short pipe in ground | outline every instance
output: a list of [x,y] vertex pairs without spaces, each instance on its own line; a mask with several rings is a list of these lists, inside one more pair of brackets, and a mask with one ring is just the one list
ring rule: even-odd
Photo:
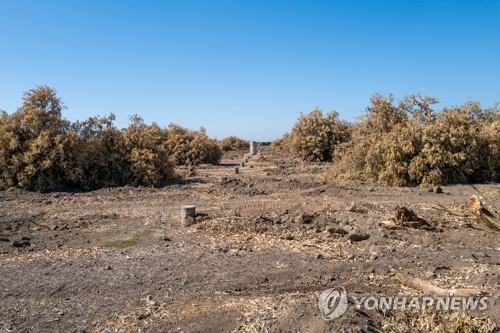
[[253,141],[251,141],[250,144],[250,154],[252,155],[256,155],[257,153],[257,142]]

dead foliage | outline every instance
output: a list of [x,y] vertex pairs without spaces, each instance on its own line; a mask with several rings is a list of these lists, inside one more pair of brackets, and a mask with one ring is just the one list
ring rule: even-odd
[[280,139],[272,143],[274,148],[275,147],[297,156],[307,161],[331,161],[334,153],[335,147],[339,144],[348,140],[350,135],[350,126],[345,122],[340,120],[338,114],[334,112],[327,113],[324,117],[320,110],[317,109],[308,114],[302,114],[293,128],[290,134],[286,134]]
[[494,333],[498,327],[488,318],[476,316],[468,312],[452,312],[431,310],[425,311],[394,311],[384,318],[382,326],[382,331],[386,333],[405,333],[409,332],[420,333],[426,333],[430,332],[437,333]]
[[93,117],[81,122],[71,123],[62,116],[63,105],[53,89],[46,86],[42,86],[25,93],[22,106],[12,116],[4,112],[0,113],[0,189],[19,188],[42,191],[71,188],[94,189],[107,186],[135,185],[156,186],[160,185],[173,176],[173,163],[186,164],[209,163],[218,163],[221,152],[215,141],[208,138],[204,131],[192,131],[173,125],[166,129],[154,124],[147,126],[139,116],[132,116],[130,126],[122,130],[117,129],[113,124],[114,116],[100,117]]
[[220,148],[224,151],[248,150],[249,148],[249,142],[245,140],[239,138],[235,136],[230,136],[221,140],[219,143]]
[[336,147],[334,157],[336,164],[329,172],[330,177],[373,181],[392,186],[405,186],[500,181],[500,111],[496,108],[483,110],[478,103],[469,103],[456,107],[446,108],[438,113],[431,108],[438,101],[430,97],[415,95],[405,98],[396,105],[392,96],[374,95],[364,117],[357,123],[352,126],[351,140]]
[[170,158],[171,153],[168,148],[165,138],[165,131],[156,124],[146,125],[142,119],[138,116],[132,116],[130,126],[123,130],[122,133],[129,158],[131,170],[131,176],[127,182],[133,185],[159,185],[169,178],[173,177],[173,164]]
[[219,163],[222,156],[222,152],[219,146],[215,140],[209,138],[206,134],[204,128],[202,128],[198,131],[193,131],[174,124],[172,124],[167,128],[166,145],[168,150],[174,162],[179,165],[196,165],[204,163],[217,164]]
[[62,104],[53,91],[46,87],[41,88],[27,92],[24,96],[24,103],[18,111],[11,116],[4,112],[0,119],[0,188],[6,188],[16,186],[26,188],[40,188],[57,186],[65,182],[65,175],[61,168],[66,156],[65,151],[74,147],[73,136],[67,135],[70,131],[70,123],[61,117]]

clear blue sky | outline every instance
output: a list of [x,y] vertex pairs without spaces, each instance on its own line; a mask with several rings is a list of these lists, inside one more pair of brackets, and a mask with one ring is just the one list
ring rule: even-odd
[[179,0],[175,1],[27,0],[0,0],[0,108],[12,113],[20,105],[23,91],[45,83],[56,88],[66,105],[65,116],[72,120],[113,112],[117,115],[117,126],[127,125],[129,115],[139,113],[149,122],[156,121],[162,125],[174,122],[190,128],[206,127],[209,135],[219,137],[234,134],[250,139],[265,140],[275,138],[290,128],[300,113],[319,107],[325,111],[337,110],[343,118],[351,120],[362,113],[373,92],[394,93],[398,98],[410,92],[421,92],[438,97],[443,104],[458,104],[471,99],[489,106],[500,99],[500,1],[278,1]]

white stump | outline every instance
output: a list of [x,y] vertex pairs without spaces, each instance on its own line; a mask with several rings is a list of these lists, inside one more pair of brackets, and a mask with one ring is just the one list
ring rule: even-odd
[[186,227],[189,226],[194,223],[194,221],[196,214],[196,206],[192,205],[185,205],[181,207],[181,217],[182,225]]
[[250,141],[250,154],[252,155],[256,155],[257,153],[257,142],[253,141]]

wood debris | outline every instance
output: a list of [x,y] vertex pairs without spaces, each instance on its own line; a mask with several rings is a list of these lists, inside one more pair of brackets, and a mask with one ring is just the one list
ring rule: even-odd
[[474,195],[469,199],[469,209],[477,218],[481,222],[487,225],[491,228],[497,231],[500,231],[500,225],[499,218],[494,214],[486,208],[484,206],[480,200],[478,196]]
[[463,297],[482,296],[487,294],[480,289],[470,288],[453,288],[447,289],[438,287],[434,285],[428,281],[418,278],[413,278],[403,274],[404,273],[397,272],[395,275],[396,279],[401,283],[411,288],[420,290],[428,294],[433,296],[448,297]]

